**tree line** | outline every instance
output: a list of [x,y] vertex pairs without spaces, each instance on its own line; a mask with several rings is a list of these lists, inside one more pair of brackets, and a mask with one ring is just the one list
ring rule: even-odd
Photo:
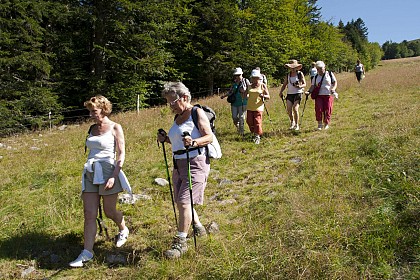
[[324,60],[329,69],[340,72],[352,70],[356,60],[360,57],[367,70],[376,66],[383,54],[379,43],[370,43],[367,38],[367,28],[361,18],[336,26],[321,20],[321,9],[315,0],[120,0],[3,0],[0,4],[0,115],[1,119],[0,136],[31,128],[42,126],[50,111],[56,112],[54,122],[60,122],[73,109],[80,109],[86,99],[96,94],[103,94],[116,104],[116,110],[133,110],[139,95],[141,108],[163,103],[159,91],[164,81],[181,80],[193,91],[204,95],[213,93],[215,88],[229,86],[233,67],[242,67],[247,74],[258,65],[274,84],[287,73],[283,65],[290,59],[298,59],[308,69],[311,61]]
[[420,56],[420,39],[415,40],[409,41],[405,40],[400,43],[393,42],[391,41],[387,41],[382,45],[382,49],[384,53],[382,59],[394,59],[410,57]]

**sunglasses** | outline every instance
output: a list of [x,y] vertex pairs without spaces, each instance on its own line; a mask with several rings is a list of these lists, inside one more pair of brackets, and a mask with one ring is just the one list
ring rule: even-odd
[[178,98],[174,100],[169,102],[170,105],[172,106],[176,104],[178,100],[179,102],[180,98],[179,96]]

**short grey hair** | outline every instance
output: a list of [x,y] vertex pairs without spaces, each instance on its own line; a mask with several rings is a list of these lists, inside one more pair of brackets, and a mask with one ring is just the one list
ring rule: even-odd
[[164,97],[169,96],[176,98],[180,97],[187,96],[187,101],[190,102],[191,100],[191,94],[188,88],[181,82],[168,82],[164,84],[164,88],[162,92],[162,96]]

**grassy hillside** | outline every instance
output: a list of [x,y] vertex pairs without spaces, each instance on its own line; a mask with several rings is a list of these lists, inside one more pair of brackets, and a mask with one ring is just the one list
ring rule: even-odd
[[[317,131],[312,100],[308,100],[300,133],[288,131],[288,120],[276,88],[271,89],[272,98],[268,104],[271,121],[265,116],[263,125],[265,135],[260,146],[236,135],[231,122],[229,104],[215,96],[198,102],[211,106],[217,113],[218,137],[224,153],[223,159],[213,161],[204,206],[198,209],[204,223],[217,222],[221,232],[197,240],[198,248],[196,253],[191,239],[188,254],[176,261],[166,260],[161,253],[168,248],[175,231],[169,189],[152,184],[155,177],[166,177],[162,148],[157,146],[155,137],[158,127],[168,129],[174,117],[168,107],[154,108],[137,113],[126,113],[113,116],[125,129],[127,148],[125,171],[136,193],[150,195],[153,200],[139,201],[133,205],[119,205],[125,214],[131,234],[126,246],[118,250],[109,242],[99,239],[95,247],[96,258],[83,269],[68,269],[67,264],[79,254],[83,243],[83,216],[80,196],[80,173],[85,160],[84,141],[89,124],[69,127],[63,131],[56,130],[1,139],[0,158],[2,183],[0,189],[0,279],[17,279],[28,273],[26,279],[420,279],[419,256],[420,248],[419,227],[420,207],[419,203],[420,91],[420,58],[383,61],[381,66],[369,72],[360,86],[352,73],[337,74],[339,98],[335,103],[330,131]],[[123,265],[107,265],[109,255],[123,255],[127,263]]]

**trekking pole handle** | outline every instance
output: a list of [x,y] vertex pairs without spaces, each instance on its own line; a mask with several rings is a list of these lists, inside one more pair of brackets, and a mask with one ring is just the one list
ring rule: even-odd
[[158,141],[158,145],[159,147],[159,142],[162,143],[164,143],[166,139],[167,135],[166,131],[161,128],[159,129],[158,130],[158,135],[165,137],[163,141],[156,140]]
[[[184,139],[186,136],[190,136],[190,133],[186,131],[184,131],[182,135],[183,135]],[[190,145],[185,145],[185,147],[188,151],[189,146]]]

